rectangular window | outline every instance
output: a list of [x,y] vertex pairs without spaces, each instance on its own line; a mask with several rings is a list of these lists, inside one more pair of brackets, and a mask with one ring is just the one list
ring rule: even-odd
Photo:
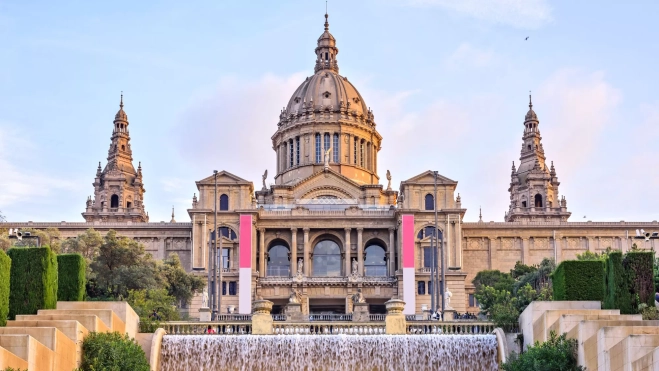
[[356,136],[354,139],[354,164],[357,165],[358,151],[358,139]]
[[292,167],[294,166],[294,153],[293,140],[291,139],[289,143],[289,148],[290,146],[289,153],[289,166]]
[[234,281],[230,281],[229,284],[229,295],[237,295],[237,283]]
[[427,247],[423,249],[423,267],[426,268],[431,268],[432,266],[432,249],[429,247]]
[[426,291],[425,290],[425,281],[418,281],[418,295],[425,295]]
[[363,167],[364,167],[364,143],[362,140],[360,143],[360,166]]
[[325,151],[330,148],[330,137],[329,133],[325,133],[324,136],[324,151]]
[[226,295],[226,281],[222,281],[222,295]]
[[298,165],[300,164],[300,137],[296,137],[295,139],[296,145],[296,158],[295,162],[297,166]]
[[472,307],[477,307],[478,305],[477,301],[474,294],[469,294],[469,306]]
[[428,295],[431,295],[432,293],[433,288],[432,281],[428,281],[427,284],[427,291]]
[[222,268],[227,269],[229,269],[230,265],[230,249],[223,248],[222,251]]
[[319,133],[317,133],[315,137],[315,149],[316,159],[316,163],[320,163],[321,161],[321,138]]
[[336,134],[335,132],[333,139],[333,162],[335,163],[339,163],[339,134]]

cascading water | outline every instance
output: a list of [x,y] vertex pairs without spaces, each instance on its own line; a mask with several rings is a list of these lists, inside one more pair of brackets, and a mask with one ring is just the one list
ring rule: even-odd
[[163,338],[161,354],[161,371],[203,370],[243,370],[247,371],[284,370],[407,370],[485,371],[497,370],[497,341],[495,335],[167,335]]

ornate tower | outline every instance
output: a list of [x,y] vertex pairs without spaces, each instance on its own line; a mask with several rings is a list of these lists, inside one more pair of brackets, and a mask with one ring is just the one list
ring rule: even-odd
[[106,222],[110,221],[115,222],[129,221],[138,222],[148,222],[148,216],[145,212],[142,200],[145,190],[143,186],[141,163],[136,171],[132,162],[132,153],[128,128],[129,124],[127,116],[123,109],[123,94],[121,95],[120,108],[115,116],[110,148],[108,152],[107,163],[102,171],[100,161],[94,183],[94,199],[90,196],[86,203],[86,211],[81,213],[87,222],[100,221]]
[[512,166],[511,183],[509,188],[511,203],[505,217],[506,221],[567,221],[571,213],[567,211],[565,196],[560,200],[558,190],[559,182],[552,162],[549,170],[546,165],[546,160],[538,126],[539,122],[537,114],[533,111],[531,97],[529,95],[529,110],[525,116],[523,140],[519,166],[516,170],[514,162]]

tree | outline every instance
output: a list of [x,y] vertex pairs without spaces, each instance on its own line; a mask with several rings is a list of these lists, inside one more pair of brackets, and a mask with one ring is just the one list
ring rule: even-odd
[[5,222],[6,220],[6,216],[5,218],[4,213],[3,215],[1,209],[0,212],[0,222]]
[[61,235],[59,229],[52,227],[51,227],[41,230],[42,229],[27,228],[21,229],[21,232],[29,232],[33,236],[38,237],[38,242],[36,238],[25,238],[25,237],[21,240],[14,243],[14,246],[21,247],[37,247],[37,243],[41,246],[49,246],[53,252],[58,253],[60,252],[61,243],[60,239]]
[[179,306],[184,306],[188,305],[195,294],[201,292],[205,286],[205,281],[203,277],[199,277],[193,274],[188,274],[182,266],[178,255],[174,253],[164,260],[160,268],[162,274],[167,284],[168,295],[175,297]]
[[613,250],[609,247],[604,251],[600,253],[594,253],[590,251],[585,251],[585,252],[581,254],[577,254],[577,260],[583,261],[592,260],[597,260],[606,261],[608,257],[608,256]]
[[168,294],[167,289],[153,289],[149,290],[129,290],[128,293],[127,301],[139,316],[141,321],[173,321],[179,319],[179,314],[176,310],[175,302],[176,298]]
[[91,264],[94,259],[98,255],[100,248],[103,243],[103,238],[100,233],[92,228],[91,228],[80,234],[75,238],[68,239],[63,242],[61,246],[61,251],[65,253],[77,253],[83,256],[87,262],[88,272],[89,273],[91,268]]
[[516,280],[525,275],[529,273],[531,273],[537,270],[537,267],[525,265],[521,261],[517,261],[513,269],[511,269],[510,274],[512,278]]
[[93,278],[88,286],[88,296],[92,298],[111,298],[115,299],[124,298],[128,295],[128,290],[154,289],[162,287],[163,282],[156,263],[149,254],[145,253],[144,247],[132,239],[118,236],[114,230],[110,230],[104,238],[98,254],[91,264]]
[[482,286],[487,286],[492,287],[497,290],[501,290],[512,291],[512,287],[514,283],[514,281],[510,275],[502,272],[498,270],[484,270],[479,272],[478,272],[476,276],[472,281],[476,289],[476,293],[480,292]]
[[550,275],[555,270],[556,266],[553,259],[544,258],[538,267],[533,267],[534,269],[528,273],[518,278],[517,282],[514,284],[513,291],[516,294],[519,289],[529,283],[537,292],[551,283]]
[[518,356],[515,354],[505,363],[500,368],[505,371],[547,371],[551,370],[580,371],[585,369],[578,365],[577,354],[577,340],[573,339],[567,339],[565,333],[558,337],[555,332],[551,330],[549,339],[545,342],[541,344],[537,342],[525,352]]
[[91,332],[85,338],[82,344],[82,360],[79,371],[118,370],[145,371],[149,371],[150,367],[146,355],[137,342],[126,334],[121,334],[117,332],[107,333]]

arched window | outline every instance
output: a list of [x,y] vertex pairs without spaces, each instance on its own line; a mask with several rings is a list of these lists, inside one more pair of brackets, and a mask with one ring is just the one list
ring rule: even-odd
[[268,249],[267,276],[281,276],[286,277],[290,275],[290,266],[289,249],[285,245],[278,244]]
[[341,276],[341,252],[338,244],[330,240],[323,240],[314,246],[313,255],[313,276],[319,276],[324,277],[337,276]]
[[321,135],[318,133],[316,133],[315,138],[315,151],[316,163],[321,163]]
[[121,148],[122,151],[125,151],[125,145],[122,145]]
[[229,210],[229,200],[227,195],[226,194],[222,194],[220,197],[220,210],[223,211]]
[[387,269],[385,259],[385,249],[377,244],[374,244],[369,246],[365,249],[366,255],[364,263],[365,276],[387,276]]
[[535,207],[542,207],[542,196],[540,194],[536,194],[534,199],[535,203]]
[[111,208],[118,208],[119,206],[119,198],[117,194],[111,196]]
[[340,150],[339,145],[339,134],[335,133],[333,136],[333,149],[332,154],[334,163],[339,163],[339,154]]
[[425,197],[425,210],[434,210],[435,208],[434,196],[430,194],[427,194]]

